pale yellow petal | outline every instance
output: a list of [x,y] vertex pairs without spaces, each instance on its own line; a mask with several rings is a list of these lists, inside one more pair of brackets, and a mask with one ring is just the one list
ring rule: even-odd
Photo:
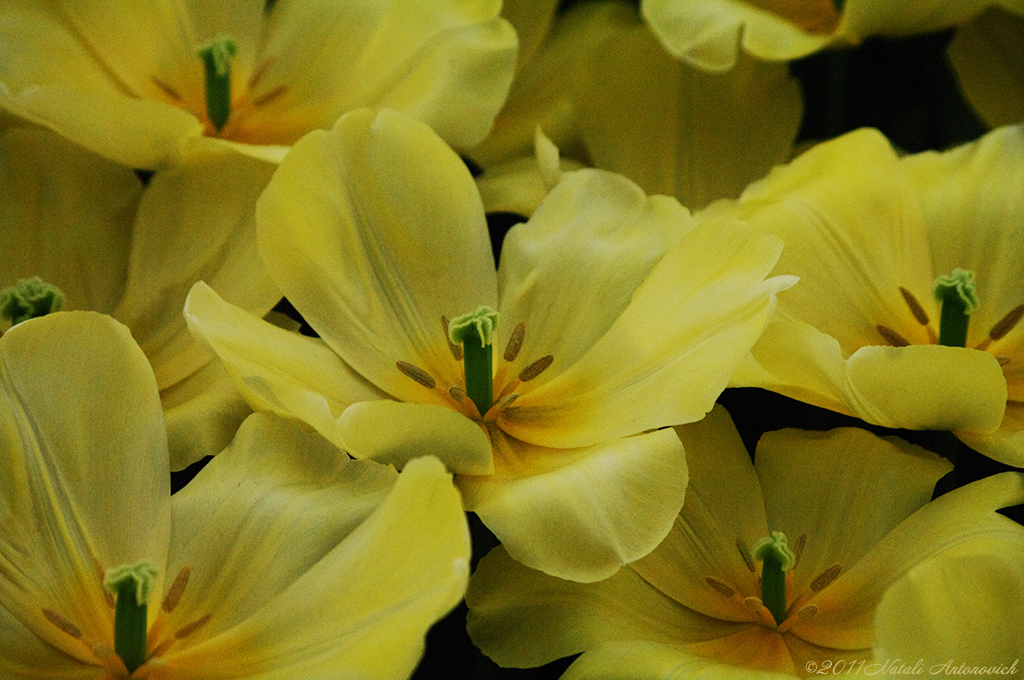
[[846,364],[854,402],[854,414],[869,422],[888,427],[914,429],[959,430],[977,433],[989,433],[999,427],[1002,421],[1006,402],[1006,382],[997,360],[989,354],[971,349],[933,345],[914,345],[907,347],[865,347],[854,353]]
[[996,9],[990,9],[959,28],[947,49],[947,56],[959,81],[960,89],[972,107],[990,127],[1020,123],[1024,118],[1024,18]]
[[959,439],[973,449],[987,456],[1005,464],[1020,468],[1024,467],[1024,418],[1024,403],[1017,401],[1008,401],[1000,428],[994,432],[978,435],[966,432],[960,432],[956,433]]
[[176,107],[156,101],[132,98],[121,94],[57,86],[34,86],[23,90],[15,96],[0,90],[0,105],[31,122],[51,129],[79,145],[124,166],[145,169],[156,169],[173,165],[183,157],[190,139],[202,134],[202,125],[196,117]]
[[772,680],[793,677],[787,673],[783,674],[724,664],[714,660],[700,657],[672,648],[671,643],[660,645],[645,641],[615,644],[606,644],[589,651],[572,664],[561,680]]
[[400,469],[411,459],[427,456],[438,457],[453,474],[488,475],[494,472],[490,442],[480,425],[451,409],[435,405],[413,404],[385,400],[357,403],[346,408],[337,421],[338,437],[344,449],[356,458],[365,458],[392,465]]
[[[409,463],[386,499],[368,518],[334,548],[303,571],[291,570],[292,584],[268,601],[265,591],[253,594],[265,604],[237,625],[168,659],[176,677],[191,679],[252,678],[258,680],[288,680],[298,677],[320,680],[341,677],[408,678],[422,653],[426,630],[461,600],[468,578],[469,536],[459,497],[441,463],[428,457]],[[344,488],[359,480],[347,480],[346,484],[325,485],[322,477],[313,480],[307,472],[302,473],[311,487],[339,497],[332,505],[345,507]],[[243,568],[254,573],[249,582],[260,583],[260,569],[281,557],[254,543],[256,560]],[[205,602],[212,612],[224,612],[217,601]],[[309,538],[296,539],[290,531],[297,552]],[[370,466],[370,462],[355,462],[346,466]]]
[[187,378],[160,392],[161,400],[167,425],[171,470],[180,470],[208,456],[217,454],[229,444],[239,426],[252,410],[237,388],[219,359],[211,359],[207,364]]
[[0,287],[11,286],[21,279],[37,276],[61,289],[65,296],[65,310],[82,309],[110,312],[122,295],[128,263],[132,219],[143,187],[130,169],[117,166],[62,139],[51,132],[30,128],[7,130],[0,139],[0,186],[5,187],[0,197],[0,223],[6,225],[4,238],[0,242]]
[[938,319],[938,306],[930,290],[934,279],[923,209],[915,187],[906,177],[889,142],[876,130],[861,129],[812,148],[788,165],[776,169],[744,192],[735,208],[736,214],[759,229],[779,235],[786,243],[775,272],[800,276],[801,282],[779,298],[779,310],[791,318],[804,321],[839,341],[844,357],[866,345],[887,344],[877,328],[879,323],[903,335],[911,343],[930,343],[926,329],[919,324],[901,294],[900,286],[910,290],[933,319]]
[[[1024,239],[1024,128],[1017,126],[994,130],[976,141],[944,153],[928,152],[906,157],[900,163],[920,193],[926,222],[935,276],[947,274],[958,268],[974,271],[980,305],[971,315],[967,341],[967,347],[975,347],[1005,315],[1024,301],[1021,283],[1024,279],[1024,260],[1010,255]],[[1024,325],[1018,325],[999,340],[992,343],[988,351],[997,356],[1024,357]]]
[[991,669],[986,673],[971,673],[972,677],[1003,677],[1020,668],[1020,653],[1024,646],[1024,629],[1018,623],[1024,605],[1024,534],[1022,530],[1017,536],[979,546],[969,545],[927,561],[914,568],[887,590],[880,603],[875,618],[876,636],[876,659],[921,659],[927,671],[938,675],[963,665],[968,668]]
[[505,0],[502,5],[502,16],[511,23],[519,38],[519,49],[517,67],[521,68],[530,61],[549,35],[559,3],[555,0]]
[[587,153],[579,137],[575,117],[575,97],[573,77],[582,60],[625,26],[636,23],[635,9],[623,1],[577,3],[558,18],[550,35],[536,55],[517,75],[507,99],[495,122],[494,128],[484,142],[467,153],[474,161],[486,168],[532,153],[535,128],[539,125],[565,155],[584,160]]
[[895,438],[882,439],[861,428],[841,428],[822,433],[789,429],[764,434],[758,444],[754,462],[763,491],[769,531],[783,531],[792,547],[805,536],[805,546],[793,573],[792,592],[807,592],[812,581],[835,564],[848,571],[877,545],[893,528],[931,500],[936,482],[953,468],[951,463],[935,454]]
[[247,117],[248,134],[258,135],[262,144],[291,144],[310,129],[329,128],[340,115],[359,107],[391,107],[424,121],[453,146],[474,145],[485,136],[508,91],[515,67],[517,42],[513,27],[498,16],[501,4],[496,0],[337,3],[279,0],[271,9],[261,53],[271,59],[261,81],[261,88],[285,87],[282,94]]
[[164,422],[150,366],[126,329],[108,317],[91,312],[61,312],[23,322],[0,338],[0,445],[5,473],[0,479],[0,527],[4,527],[0,547],[0,598],[10,613],[48,643],[78,659],[90,656],[83,646],[44,617],[44,607],[60,615],[98,643],[112,644],[113,630],[101,583],[103,569],[147,559],[161,570],[166,560],[170,523],[168,458]]
[[248,417],[230,446],[213,460],[172,499],[171,557],[168,566],[169,579],[188,566],[191,574],[183,597],[166,625],[173,629],[209,614],[211,620],[191,638],[193,644],[209,639],[253,615],[332,550],[370,516],[393,489],[397,476],[391,467],[353,460],[315,433],[304,432],[284,419],[266,413]]
[[496,276],[482,206],[472,178],[460,159],[424,124],[389,110],[376,115],[365,109],[345,115],[331,132],[311,132],[287,156],[257,205],[258,241],[272,276],[290,301],[335,352],[378,387],[400,400],[442,404],[446,398],[403,375],[396,367],[397,360],[410,363],[432,375],[443,387],[462,384],[462,368],[450,351],[442,318],[452,319],[484,305],[496,307]]
[[97,673],[96,667],[73,658],[38,637],[4,607],[0,605],[0,630],[4,631],[0,639],[0,671],[4,677],[13,680],[95,680]]
[[290,419],[302,421],[340,447],[335,421],[345,408],[355,402],[381,399],[386,396],[370,385],[321,341],[279,328],[225,302],[205,284],[199,282],[193,289],[186,301],[184,313],[191,332],[217,354],[241,393],[254,409],[270,411]]
[[647,581],[674,600],[696,611],[723,621],[750,622],[752,617],[742,602],[726,597],[708,581],[711,577],[743,596],[757,594],[754,574],[749,571],[738,546],[741,541],[749,549],[768,533],[764,500],[759,482],[749,456],[729,415],[721,406],[716,406],[702,421],[675,429],[685,448],[690,477],[683,508],[671,532],[653,552],[629,566]]
[[579,449],[545,449],[512,439],[494,427],[490,431],[494,455],[495,475],[480,477],[460,475],[457,481],[467,509],[476,513],[514,558],[526,565],[561,578],[589,582],[609,577],[623,565],[650,553],[667,534],[682,505],[687,481],[684,449],[673,431],[668,429]]
[[[545,198],[549,190],[540,169],[537,158],[529,156],[488,167],[476,181],[486,213],[497,212],[515,213],[527,218],[531,216],[538,206]],[[571,159],[559,159],[559,170],[564,173],[583,168],[583,164]]]
[[526,224],[515,226],[504,238],[499,276],[499,308],[502,318],[498,328],[498,347],[503,350],[518,323],[525,323],[525,333],[518,356],[509,364],[501,364],[509,379],[543,356],[553,355],[552,367],[528,383],[532,392],[569,368],[597,343],[628,306],[635,290],[666,251],[674,245],[694,223],[690,216],[677,202],[666,197],[646,197],[641,189],[624,177],[603,171],[586,169],[564,175]]
[[927,504],[896,527],[849,571],[842,574],[811,600],[820,610],[809,622],[797,622],[791,629],[794,634],[814,644],[844,648],[866,648],[873,644],[873,618],[877,605],[887,589],[914,566],[960,546],[974,544],[981,548],[995,541],[1020,540],[1021,526],[994,511],[999,508],[1024,503],[1024,474],[1002,473],[952,491]]
[[474,643],[489,657],[503,667],[533,667],[567,656],[616,642],[641,641],[670,645],[732,635],[750,625],[728,623],[703,616],[680,605],[660,592],[628,567],[608,578],[594,583],[577,583],[556,578],[526,567],[511,558],[503,547],[497,547],[481,560],[472,576],[466,597],[469,610],[467,629]]
[[144,194],[136,217],[125,295],[112,315],[129,327],[152,364],[160,389],[166,389],[195,372],[211,358],[190,337],[182,311],[188,292],[196,281],[205,281],[229,302],[259,316],[269,311],[282,295],[265,270],[256,247],[254,210],[257,199],[272,174],[275,166],[226,151],[206,149],[191,154],[178,166],[155,174]]
[[808,0],[797,2],[714,0],[683,2],[676,0],[642,0],[641,7],[644,16],[670,53],[708,71],[730,70],[736,63],[741,43],[743,50],[760,59],[783,61],[803,57],[830,44],[839,21],[839,14],[830,0]]
[[724,74],[710,74],[673,58],[660,46],[646,25],[636,25],[595,51],[581,73],[577,117],[593,165],[624,174],[638,183],[648,194],[675,195],[687,208],[698,209],[721,197],[735,198],[750,183],[790,158],[803,109],[799,89],[784,65],[767,63],[743,56],[737,67]]
[[[764,278],[774,265],[783,244],[774,236],[753,234],[745,224],[726,218],[704,220],[682,237],[645,278],[628,303],[611,326],[581,359],[563,368],[559,350],[553,351],[552,378],[536,388],[520,389],[521,397],[498,419],[503,429],[522,439],[549,446],[582,446],[656,427],[697,421],[707,413],[731,376],[763,330],[775,303],[775,292],[793,285],[792,277]],[[584,317],[580,309],[566,313]]]

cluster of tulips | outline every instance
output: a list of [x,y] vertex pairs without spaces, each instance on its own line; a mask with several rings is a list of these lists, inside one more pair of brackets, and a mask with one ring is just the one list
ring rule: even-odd
[[[942,675],[1001,678],[1024,672],[1024,527],[1012,518],[1024,495],[1024,356],[1024,125],[1024,26],[1024,1],[920,0],[440,0],[5,0],[0,14],[0,680],[423,678],[426,633],[447,615],[494,664],[577,680]],[[903,36],[943,29],[961,89],[989,130],[957,147],[906,154],[874,128],[795,145],[804,105],[789,62],[823,50],[847,49],[874,35]],[[843,428],[774,430],[749,443],[737,428],[751,400],[722,398],[727,388],[755,388],[842,418]],[[454,651],[447,675],[483,679],[505,673]],[[992,473],[971,476],[975,459],[992,460]],[[499,236],[496,214],[517,223]]]

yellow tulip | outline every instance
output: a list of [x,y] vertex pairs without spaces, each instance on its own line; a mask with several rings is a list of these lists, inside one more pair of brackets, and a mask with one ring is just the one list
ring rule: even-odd
[[[698,224],[673,198],[650,197],[623,177],[591,170],[565,174],[528,224],[515,227],[505,239],[500,268],[496,271],[479,194],[462,161],[425,125],[395,112],[362,110],[343,116],[332,131],[312,133],[294,146],[258,203],[258,240],[272,277],[322,339],[315,340],[279,330],[224,302],[202,283],[192,289],[185,310],[191,329],[219,355],[252,406],[305,422],[354,456],[402,464],[410,447],[439,456],[455,474],[466,503],[520,560],[551,572],[582,580],[602,578],[652,549],[668,530],[683,500],[686,478],[682,447],[670,432],[645,430],[702,418],[764,326],[777,291],[792,284],[791,278],[763,279],[779,254],[775,237],[749,238],[745,225],[727,218]],[[448,335],[450,322],[483,306],[499,312],[500,318],[489,348],[491,399],[468,396],[462,347]]]
[[[431,458],[412,460],[401,474],[373,462],[353,462],[321,439],[269,414],[256,414],[244,423],[233,443],[172,499],[170,494],[166,436],[155,382],[149,365],[125,326],[93,312],[61,312],[23,322],[0,338],[0,616],[0,673],[4,678],[200,680],[363,677],[404,678],[412,672],[422,652],[426,630],[460,600],[468,577],[469,537],[459,497],[442,465]],[[117,589],[119,578],[133,577],[140,589]],[[134,599],[142,616],[121,615]]]

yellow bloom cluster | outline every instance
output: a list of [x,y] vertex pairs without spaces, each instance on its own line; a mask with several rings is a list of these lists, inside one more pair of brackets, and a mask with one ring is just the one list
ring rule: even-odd
[[[1016,517],[1023,498],[1024,414],[1024,125],[964,135],[961,147],[904,154],[879,130],[839,126],[811,145],[798,59],[817,52],[942,29],[964,94],[991,125],[1023,120],[1020,0],[586,0],[6,0],[0,13],[0,678],[112,680],[505,677],[497,667],[547,667],[519,678],[764,678],[827,675],[1015,675],[1024,655],[1024,528]],[[850,51],[826,54],[834,104]]]

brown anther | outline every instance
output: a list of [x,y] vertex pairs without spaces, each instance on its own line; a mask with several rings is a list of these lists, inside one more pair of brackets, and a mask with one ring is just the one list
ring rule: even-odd
[[450,338],[449,331],[449,325],[450,321],[446,316],[442,316],[442,326],[444,335],[450,351],[456,361],[463,361],[463,351],[461,346],[453,343]]
[[412,364],[402,361],[397,361],[396,366],[399,371],[416,382],[428,388],[433,389],[436,385],[436,380],[424,370]]
[[834,564],[820,574],[811,582],[810,587],[812,591],[819,592],[831,583],[840,573],[843,570],[840,564]]
[[518,379],[523,382],[529,381],[535,379],[551,365],[553,361],[553,355],[546,355],[530,364],[519,373]]
[[261,107],[282,96],[286,91],[286,87],[282,85],[253,100],[253,107]]
[[996,323],[989,331],[989,338],[994,341],[1002,339],[1006,335],[1015,328],[1024,316],[1024,303],[1013,308]]
[[1011,362],[1011,357],[999,356],[994,358],[998,359],[997,360],[1000,366],[1004,366]]
[[521,349],[525,333],[525,322],[519,322],[513,330],[503,355],[504,360],[508,362],[514,361]]
[[899,290],[915,319],[923,326],[927,326],[930,320],[929,317],[915,296],[907,289],[901,286]]
[[499,410],[503,409],[510,405],[519,397],[519,393],[512,393],[507,395],[506,395],[496,402],[492,408]]
[[728,598],[731,598],[737,591],[725,582],[713,576],[706,576],[706,581],[708,585],[719,593]]
[[883,325],[879,324],[876,325],[876,329],[881,336],[885,339],[888,344],[894,347],[905,347],[910,344],[908,340],[895,331]]
[[190,575],[190,568],[184,565],[177,575],[174,581],[164,597],[162,604],[163,612],[170,613],[175,609],[184,593],[188,583]]
[[177,631],[175,634],[175,639],[182,639],[188,636],[206,624],[210,619],[212,615],[208,614],[186,625]]
[[736,546],[741,556],[749,571],[755,572],[756,570],[754,561],[747,545],[742,538],[736,538]]
[[743,599],[743,602],[749,611],[756,614],[764,606],[762,600],[754,596],[748,596]]
[[807,538],[806,533],[802,533],[797,539],[792,548],[792,550],[795,556],[795,561],[793,566],[794,570],[799,564],[803,552],[806,546]]
[[154,76],[151,76],[151,82],[157,87],[166,95],[177,102],[181,102],[182,98],[179,92],[170,85]]
[[466,397],[466,393],[464,389],[458,386],[451,386],[449,389],[449,394],[457,403],[461,403],[464,398]]
[[800,609],[796,615],[799,620],[805,622],[811,619],[818,613],[819,609],[816,605],[810,604]]
[[63,632],[76,639],[81,639],[82,635],[80,629],[61,615],[54,611],[43,607],[42,613],[50,622]]
[[268,70],[274,61],[274,57],[268,57],[250,77],[247,84],[248,89],[252,90],[256,87]]

